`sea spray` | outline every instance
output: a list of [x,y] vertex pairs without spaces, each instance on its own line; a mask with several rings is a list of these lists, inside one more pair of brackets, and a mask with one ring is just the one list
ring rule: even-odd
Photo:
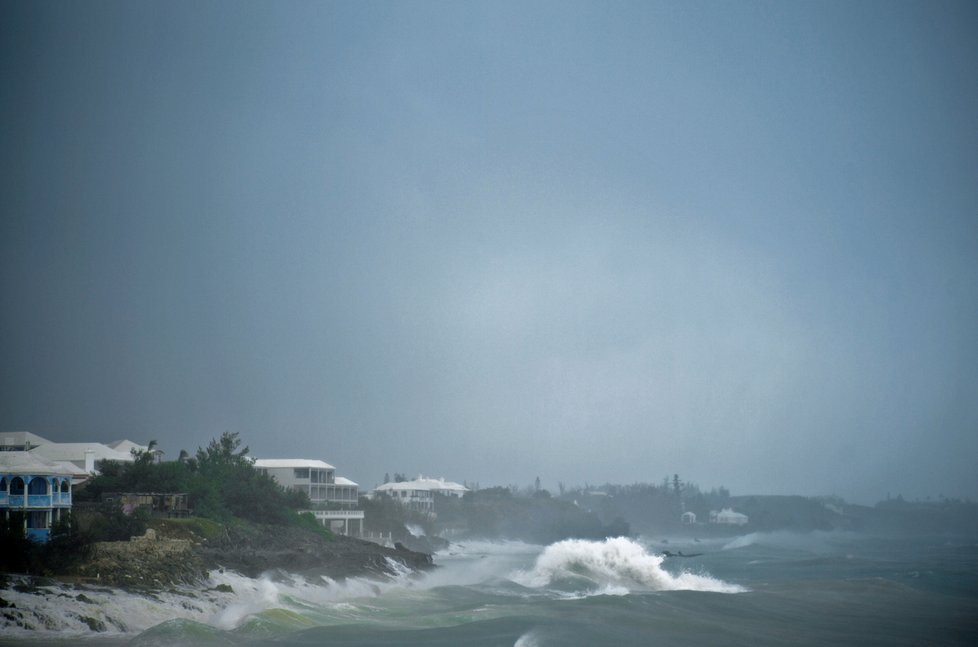
[[566,540],[548,546],[537,559],[532,569],[513,573],[513,580],[522,585],[534,588],[553,587],[564,590],[570,586],[572,592],[590,594],[622,594],[631,591],[656,591],[689,590],[728,593],[744,592],[744,587],[724,582],[711,576],[686,572],[674,576],[662,567],[664,557],[650,553],[638,542],[622,537],[602,541]]
[[426,535],[424,528],[417,524],[405,523],[404,525],[406,530],[414,537],[422,537]]
[[[3,599],[13,606],[0,616],[0,634],[30,636],[53,634],[61,636],[78,635],[126,636],[138,633],[167,622],[170,629],[203,625],[226,631],[242,627],[261,615],[276,610],[319,617],[346,616],[340,602],[352,599],[374,597],[411,583],[414,572],[392,559],[388,566],[397,575],[383,580],[349,578],[339,583],[326,577],[310,579],[279,572],[274,580],[268,575],[258,578],[250,578],[232,571],[212,571],[207,582],[198,587],[182,586],[162,591],[131,591],[101,587],[76,587],[56,582],[27,591],[12,588],[1,591]],[[298,621],[290,624],[300,627],[307,623]]]

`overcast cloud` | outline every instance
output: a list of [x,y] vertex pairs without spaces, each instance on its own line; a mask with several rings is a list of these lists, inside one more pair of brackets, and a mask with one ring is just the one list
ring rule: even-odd
[[659,481],[668,474],[741,493],[832,494],[870,503],[887,495],[978,497],[978,11],[972,2],[644,3],[440,3],[2,2],[0,15],[0,430],[27,430],[58,441],[158,440],[169,456],[235,430],[259,457],[320,457],[368,489],[394,471],[497,484]]

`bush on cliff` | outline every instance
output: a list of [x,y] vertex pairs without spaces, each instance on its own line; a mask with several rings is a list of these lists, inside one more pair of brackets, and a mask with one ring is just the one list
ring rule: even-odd
[[124,463],[104,461],[99,463],[100,474],[77,492],[76,501],[98,501],[103,494],[111,492],[184,492],[189,494],[189,504],[197,515],[224,521],[235,517],[262,523],[297,523],[294,511],[309,506],[308,498],[303,493],[282,488],[270,477],[254,469],[247,446],[243,447],[237,433],[226,432],[206,446],[198,449],[195,457],[171,462],[156,463],[153,452],[137,452],[133,463]]

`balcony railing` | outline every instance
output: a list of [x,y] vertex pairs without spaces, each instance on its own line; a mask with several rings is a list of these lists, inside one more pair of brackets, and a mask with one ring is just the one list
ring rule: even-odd
[[317,519],[323,519],[332,520],[355,519],[364,519],[364,511],[360,510],[318,510],[316,511],[311,511]]
[[25,495],[12,495],[4,494],[0,495],[0,506],[8,508],[25,508],[25,502],[27,508],[49,508],[55,506],[68,506],[72,505],[72,495],[69,493],[56,493],[52,495],[26,495],[26,503],[25,500]]

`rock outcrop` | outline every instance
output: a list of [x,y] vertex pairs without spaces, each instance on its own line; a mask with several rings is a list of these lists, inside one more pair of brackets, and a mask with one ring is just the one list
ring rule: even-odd
[[98,584],[131,588],[152,588],[203,582],[211,569],[229,569],[254,578],[268,571],[282,571],[309,576],[325,576],[336,579],[358,576],[379,577],[390,576],[406,569],[418,571],[433,568],[431,556],[400,546],[396,550],[346,536],[329,537],[302,527],[235,524],[226,526],[216,537],[194,539],[166,537],[151,529],[143,536],[126,541],[95,543],[89,557],[72,574]]
[[207,539],[194,550],[208,569],[228,568],[253,578],[267,571],[279,570],[311,576],[324,575],[334,579],[356,576],[384,576],[396,574],[399,565],[416,571],[433,568],[431,556],[404,548],[392,549],[354,538],[342,536],[328,538],[300,527],[247,525],[243,526],[228,526],[221,536]]
[[160,537],[152,530],[148,530],[145,536],[133,538],[129,541],[99,542],[93,545],[91,557],[78,567],[77,575],[110,586],[139,587],[155,587],[183,583],[194,583],[206,578],[207,572],[203,561],[195,552],[195,545],[189,540]]

